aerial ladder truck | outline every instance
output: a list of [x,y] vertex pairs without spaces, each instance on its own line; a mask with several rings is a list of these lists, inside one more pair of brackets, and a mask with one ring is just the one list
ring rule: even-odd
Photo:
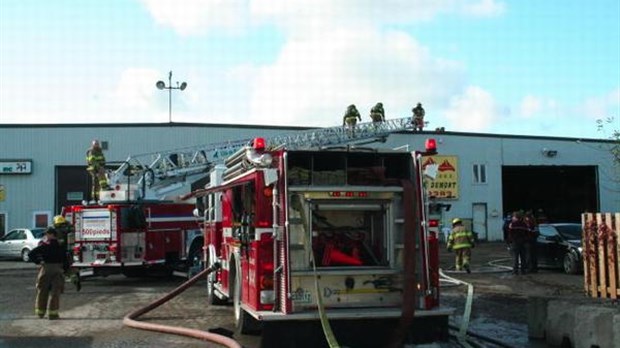
[[[141,275],[146,271],[161,271],[167,273],[201,263],[204,241],[202,226],[204,222],[193,215],[195,202],[179,202],[172,193],[182,191],[185,186],[209,175],[215,168],[224,163],[227,157],[250,143],[252,139],[241,139],[129,156],[118,168],[108,173],[110,190],[100,192],[99,201],[94,204],[87,204],[65,207],[65,212],[72,220],[76,231],[72,242],[74,266],[79,269],[82,275],[104,275],[121,273],[131,277]],[[339,126],[306,130],[265,138],[265,145],[271,149],[282,148],[317,148],[384,140],[391,133],[413,129],[409,117],[377,123],[360,123],[353,129]]]

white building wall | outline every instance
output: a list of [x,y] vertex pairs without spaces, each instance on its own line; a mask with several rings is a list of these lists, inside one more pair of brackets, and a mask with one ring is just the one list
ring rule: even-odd
[[[32,227],[34,211],[50,211],[54,216],[55,178],[54,168],[58,165],[85,165],[85,153],[93,138],[108,142],[108,149],[104,152],[108,161],[121,161],[132,155],[224,141],[287,133],[302,128],[253,126],[177,124],[116,125],[0,125],[0,160],[21,159],[31,159],[33,164],[32,175],[0,175],[0,183],[5,189],[5,200],[0,202],[0,212],[8,215],[7,228]],[[602,211],[620,211],[620,182],[613,180],[620,177],[614,168],[608,148],[611,142],[557,138],[458,133],[400,133],[391,135],[385,143],[366,145],[391,148],[404,147],[411,151],[424,149],[424,140],[430,137],[436,138],[440,155],[457,155],[459,168],[459,199],[450,201],[452,209],[444,215],[444,223],[451,221],[452,217],[472,218],[472,203],[487,203],[487,228],[490,241],[502,239],[502,165],[592,165],[598,168],[599,203]],[[473,184],[473,163],[486,164],[487,184]],[[558,151],[556,157],[545,157],[542,152],[544,148]]]

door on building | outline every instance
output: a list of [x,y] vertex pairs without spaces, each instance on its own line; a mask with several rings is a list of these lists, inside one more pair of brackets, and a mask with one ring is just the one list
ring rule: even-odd
[[79,205],[84,200],[89,200],[90,188],[90,179],[85,166],[56,166],[56,174],[55,178],[56,184],[56,192],[54,212],[59,213],[63,206],[72,205]]
[[0,237],[2,237],[6,234],[7,228],[6,224],[7,220],[7,214],[4,212],[0,212]]
[[502,188],[504,213],[521,210],[525,211],[543,209],[550,222],[581,222],[581,214],[585,212],[594,212],[599,211],[598,180],[597,166],[502,166]]
[[487,240],[489,239],[487,227],[487,203],[473,203],[472,206],[472,230],[477,236],[479,240]]

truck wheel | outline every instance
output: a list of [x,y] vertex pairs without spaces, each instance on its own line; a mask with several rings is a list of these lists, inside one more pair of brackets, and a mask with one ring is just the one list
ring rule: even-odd
[[203,270],[203,266],[202,262],[203,258],[203,254],[202,243],[195,241],[191,246],[188,255],[187,260],[188,274],[188,278],[191,278],[198,273]]
[[240,269],[237,269],[235,280],[233,294],[234,310],[235,326],[238,333],[245,334],[256,335],[260,334],[261,330],[260,322],[253,317],[244,310],[241,306],[242,290]]

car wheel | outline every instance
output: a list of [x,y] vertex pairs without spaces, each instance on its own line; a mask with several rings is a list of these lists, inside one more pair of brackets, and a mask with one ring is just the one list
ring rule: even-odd
[[578,273],[579,269],[578,259],[576,255],[572,252],[568,251],[564,257],[563,262],[563,268],[566,274],[574,274]]
[[21,257],[22,261],[27,262],[31,261],[28,255],[30,251],[30,250],[26,248],[27,249],[23,249],[21,253]]

